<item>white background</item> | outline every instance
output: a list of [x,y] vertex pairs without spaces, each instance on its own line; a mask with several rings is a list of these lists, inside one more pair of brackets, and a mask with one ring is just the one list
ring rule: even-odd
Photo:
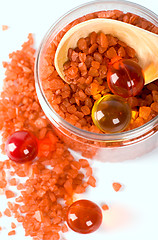
[[[157,149],[141,158],[130,161],[127,161],[119,163],[100,163],[93,161],[92,166],[94,170],[94,174],[97,179],[97,187],[94,189],[89,189],[86,194],[80,197],[94,201],[99,205],[106,202],[109,206],[110,210],[105,212],[102,227],[95,233],[87,235],[81,235],[71,231],[63,236],[68,240],[126,240],[158,240],[158,158],[158,149]],[[23,42],[26,41],[28,33],[33,32],[35,39],[35,47],[38,47],[42,38],[51,25],[63,14],[72,8],[82,3],[88,2],[85,0],[26,0],[0,0],[0,62],[8,60],[8,54],[13,51],[18,49]],[[0,233],[0,239],[5,240],[20,240],[31,239],[28,237],[24,237],[23,229],[19,227],[17,230],[17,235],[13,237],[8,237],[6,229],[10,229],[10,221],[4,218],[0,220],[0,226],[6,227]],[[152,10],[158,14],[158,2],[149,0],[139,0],[139,4],[140,4]],[[112,181],[117,181],[123,184],[123,190],[117,193],[112,188]],[[4,71],[1,64],[0,67],[0,85],[2,85],[2,80],[4,77]],[[0,209],[5,206],[5,198],[0,196]],[[1,25],[9,25],[9,30],[2,32]]]

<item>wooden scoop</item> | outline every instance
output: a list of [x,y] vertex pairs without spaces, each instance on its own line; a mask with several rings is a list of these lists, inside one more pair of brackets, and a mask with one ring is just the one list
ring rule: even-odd
[[77,42],[80,38],[84,38],[88,36],[91,32],[95,31],[96,33],[101,32],[105,34],[110,34],[116,37],[120,40],[124,42],[129,46],[135,49],[137,57],[139,61],[139,65],[142,67],[144,74],[145,80],[145,84],[149,83],[153,81],[158,78],[158,35],[155,34],[130,24],[115,20],[107,19],[97,18],[80,23],[71,28],[63,37],[60,42],[57,49],[55,56],[55,66],[57,71],[61,78],[65,81],[64,76],[65,76],[64,71],[63,65],[68,59],[67,55],[69,48],[76,48]]

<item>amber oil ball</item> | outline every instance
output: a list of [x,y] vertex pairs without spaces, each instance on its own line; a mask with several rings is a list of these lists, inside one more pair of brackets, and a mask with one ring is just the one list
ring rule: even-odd
[[124,98],[121,97],[116,95],[106,95],[96,101],[92,109],[92,118],[94,123],[102,132],[109,133],[115,133],[123,131],[129,124],[131,120],[131,110],[129,105]]

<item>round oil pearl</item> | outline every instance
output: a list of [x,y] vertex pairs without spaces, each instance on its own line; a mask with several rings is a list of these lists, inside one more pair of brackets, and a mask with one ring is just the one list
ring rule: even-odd
[[38,152],[38,146],[36,137],[31,133],[27,131],[21,130],[23,131],[17,131],[10,135],[6,143],[5,148],[6,153],[9,158],[13,161],[17,163],[24,163],[30,161],[31,161],[37,156]]
[[86,234],[91,233],[97,230],[100,226],[102,222],[102,212],[100,208],[96,204],[91,201],[87,200],[79,200],[75,202],[68,208],[67,217],[67,222],[69,227],[74,231],[79,233]]
[[92,110],[92,118],[94,123],[102,132],[109,133],[115,133],[123,131],[129,124],[131,119],[131,111],[130,107],[126,101],[125,100],[125,99],[117,95],[106,95],[101,98],[95,102],[95,103]]
[[144,85],[144,77],[142,69],[139,65],[139,64],[135,62],[132,60],[127,59],[124,59],[117,61],[110,65],[108,71],[107,75],[107,79],[108,85],[111,91],[115,94],[123,97],[126,98],[133,96],[138,95],[142,89]]

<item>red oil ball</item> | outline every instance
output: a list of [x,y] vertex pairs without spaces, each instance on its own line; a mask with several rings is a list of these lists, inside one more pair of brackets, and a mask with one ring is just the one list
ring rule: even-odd
[[114,133],[123,131],[129,124],[131,120],[131,111],[130,107],[126,101],[125,100],[125,99],[117,95],[112,95],[108,94],[96,101],[92,109],[92,118],[94,123],[102,132],[109,133]]
[[144,85],[144,77],[142,69],[139,65],[139,64],[135,62],[132,60],[127,59],[123,59],[118,61],[117,61],[110,65],[107,75],[107,79],[108,85],[111,91],[115,94],[123,97],[126,98],[133,96],[138,95],[142,89]]
[[7,156],[13,161],[17,162],[18,163],[24,163],[33,160],[37,156],[38,152],[38,146],[36,137],[31,133],[27,131],[16,131],[9,137],[6,143],[5,148]]
[[67,213],[67,222],[69,227],[74,231],[79,233],[86,234],[91,233],[97,230],[100,226],[102,222],[102,212],[100,208],[94,203],[92,201],[86,200],[79,200],[70,205],[70,206]]

